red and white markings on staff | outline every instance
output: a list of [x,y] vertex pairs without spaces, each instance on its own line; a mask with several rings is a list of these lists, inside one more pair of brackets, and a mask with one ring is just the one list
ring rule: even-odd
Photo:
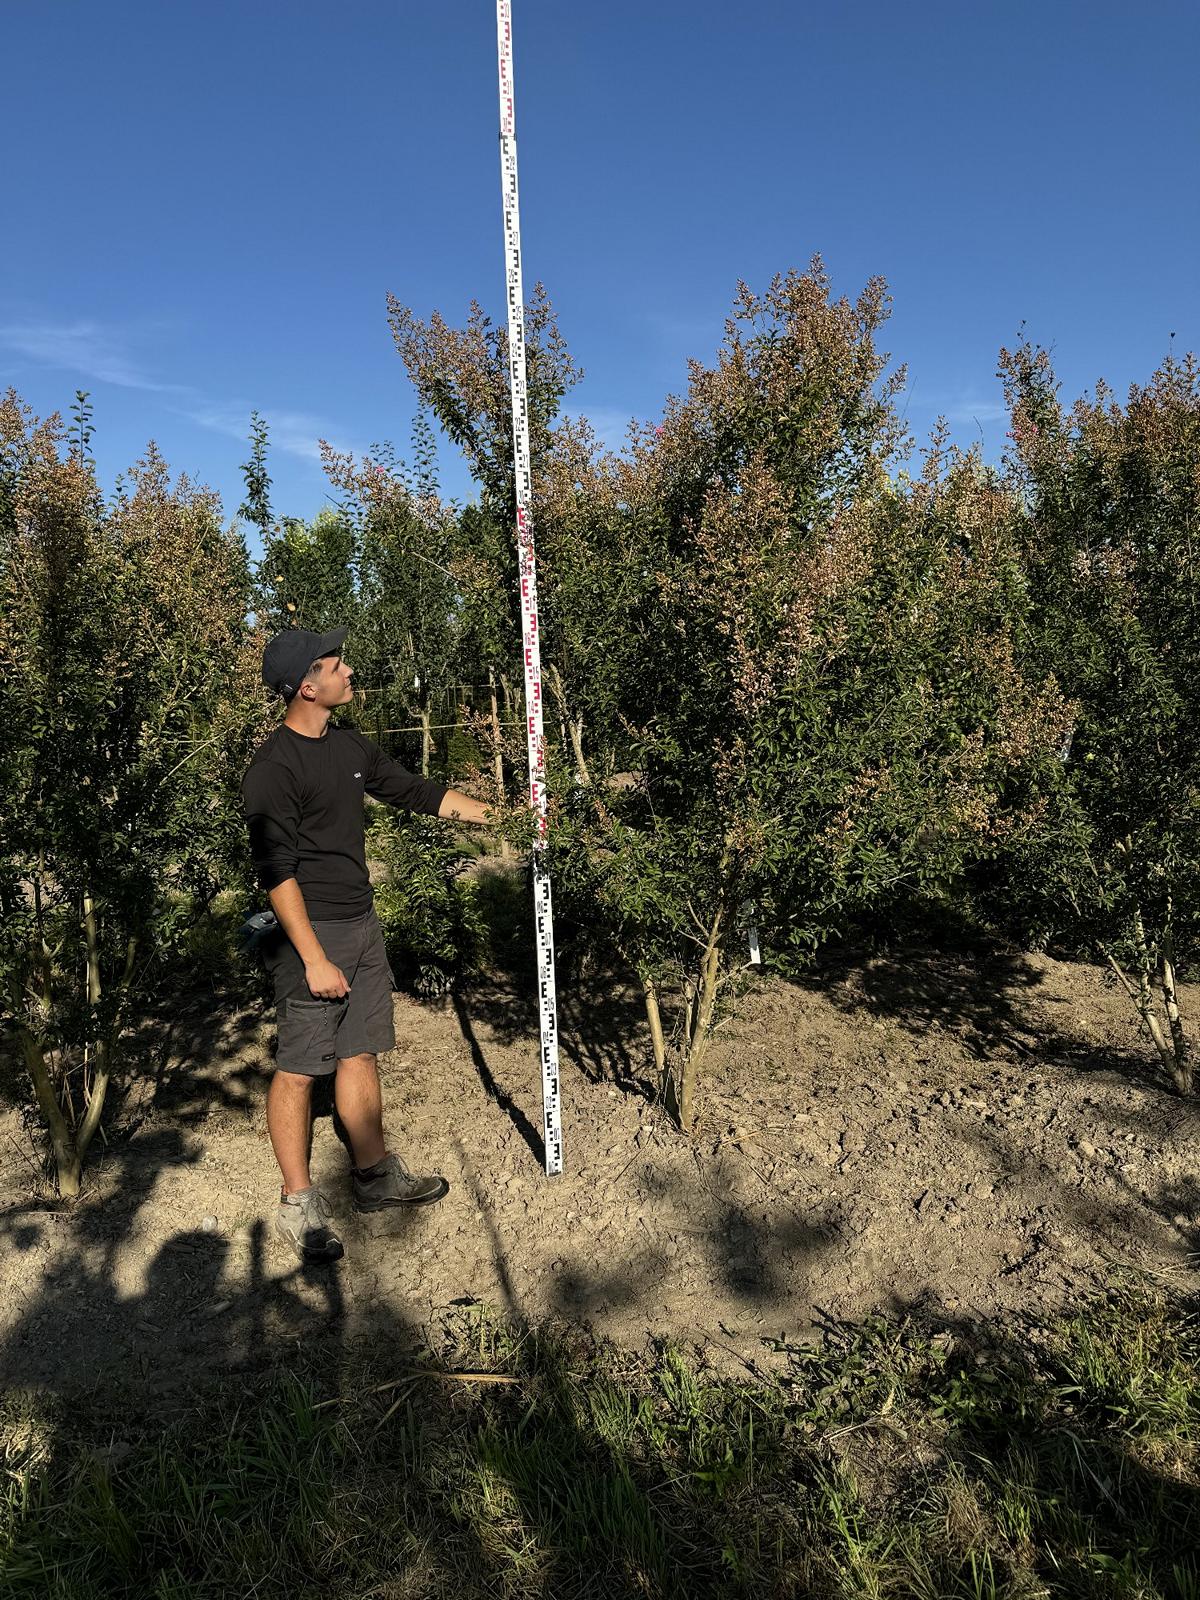
[[531,481],[513,77],[511,0],[497,0],[501,170],[502,176],[516,499],[516,533],[519,563],[530,797],[537,819],[533,857],[535,925],[546,1173],[552,1176],[562,1171],[562,1140],[551,882],[546,864],[547,808],[534,538],[530,513]]

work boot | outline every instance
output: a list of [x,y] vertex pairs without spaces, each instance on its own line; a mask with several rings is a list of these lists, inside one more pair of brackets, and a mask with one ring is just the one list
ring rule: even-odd
[[438,1201],[448,1193],[449,1184],[442,1176],[434,1174],[423,1176],[413,1175],[397,1155],[388,1154],[378,1163],[367,1169],[352,1168],[352,1182],[355,1208],[359,1212],[373,1212],[392,1207],[427,1205]]
[[327,1264],[343,1258],[343,1244],[329,1225],[332,1212],[329,1202],[315,1186],[289,1194],[282,1193],[276,1224],[278,1233],[288,1241],[298,1258],[306,1265]]

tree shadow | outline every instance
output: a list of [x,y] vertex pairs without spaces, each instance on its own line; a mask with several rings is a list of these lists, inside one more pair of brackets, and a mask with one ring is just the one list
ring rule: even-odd
[[[1002,1514],[1007,1537],[998,1547],[995,1593],[1011,1581],[1024,1594],[1030,1567],[1056,1593],[1076,1562],[1087,1593],[1103,1562],[1115,1570],[1133,1561],[1128,1593],[1189,1594],[1183,1575],[1200,1547],[1200,1486],[1171,1470],[1163,1454],[1140,1447],[1136,1432],[1127,1429],[1120,1346],[1076,1348],[1060,1332],[1052,1336],[1032,1315],[1000,1323],[951,1313],[933,1298],[893,1296],[867,1330],[859,1323],[825,1317],[819,1343],[789,1351],[792,1380],[809,1387],[838,1373],[846,1407],[844,1424],[828,1433],[820,1446],[861,1494],[867,1514],[907,1523],[948,1493],[947,1514],[968,1524]],[[1081,1321],[1084,1342],[1108,1339],[1103,1312]],[[1124,1334],[1140,1350],[1143,1324],[1132,1307]],[[884,1353],[877,1366],[869,1353],[873,1340]],[[914,1430],[914,1399],[925,1412]]]
[[[1006,1136],[1000,1126],[963,1124],[958,1137],[980,1153],[980,1170],[1019,1180],[1028,1173],[1035,1178],[1041,1192],[1050,1191],[1054,1205],[1040,1208],[1047,1214],[1030,1227],[1029,1251],[1020,1263],[1006,1270],[1019,1270],[1041,1253],[1052,1249],[1064,1226],[1073,1226],[1098,1252],[1139,1250],[1186,1273],[1200,1268],[1200,1176],[1185,1178],[1153,1188],[1149,1183],[1139,1188],[1114,1164],[1100,1169],[1097,1181],[1087,1181],[1094,1170],[1086,1161],[1078,1175],[1061,1174],[1051,1182],[1040,1159],[1015,1137]],[[1156,1224],[1157,1239],[1145,1231],[1147,1209]],[[1134,1232],[1135,1219],[1141,1226]]]
[[499,1087],[479,1042],[472,1019],[468,1001],[461,993],[453,991],[451,1000],[463,1037],[469,1048],[472,1060],[486,1094],[506,1115],[540,1166],[545,1166],[545,1141],[541,1134],[536,1131],[525,1113],[508,1094]]
[[[609,973],[559,988],[556,996],[560,1061],[580,1071],[591,1083],[609,1081],[623,1091],[650,1098],[656,1087],[642,1070],[646,1062],[648,1045],[643,1002],[623,977]],[[494,974],[459,987],[451,997],[461,1025],[464,1013],[471,1017],[474,1027],[485,1026],[499,1046],[507,1047],[539,1036],[540,1020],[534,984]]]
[[1037,998],[1062,1006],[1063,999],[1038,994],[1047,984],[1046,974],[1027,953],[976,940],[968,953],[919,944],[905,944],[870,953],[846,950],[828,954],[811,973],[787,980],[795,989],[821,995],[846,1014],[862,1013],[894,1023],[916,1038],[941,1029],[953,1033],[959,1046],[978,1059],[1049,1065],[1080,1074],[1114,1072],[1159,1093],[1171,1091],[1150,1050],[1099,1042],[1082,1031],[1061,1025],[1031,1003]]
[[[804,1294],[796,1288],[796,1274],[831,1251],[845,1247],[845,1233],[836,1216],[796,1212],[774,1216],[767,1222],[755,1217],[745,1205],[728,1201],[716,1204],[701,1226],[687,1230],[704,1255],[707,1287],[729,1296],[747,1313],[777,1312],[791,1321]],[[568,1253],[555,1276],[551,1305],[553,1315],[569,1319],[659,1305],[663,1281],[674,1265],[668,1244],[675,1227],[664,1218],[673,1185],[664,1185],[658,1201],[665,1209],[661,1234],[647,1227],[645,1243],[622,1259],[602,1268],[590,1267]],[[693,1207],[683,1213],[695,1220]]]
[[[143,1283],[131,1284],[118,1272],[120,1251],[133,1235],[139,1211],[152,1200],[155,1173],[198,1158],[187,1136],[214,1106],[242,1112],[255,1103],[255,1081],[265,1075],[235,1052],[213,1076],[190,1081],[183,1070],[165,1075],[155,1116],[170,1116],[178,1127],[144,1126],[135,1146],[150,1180],[139,1179],[129,1144],[113,1148],[116,1201],[78,1210],[77,1259],[32,1294],[0,1352],[0,1375],[10,1384],[65,1395],[82,1383],[95,1405],[118,1417],[122,1406],[152,1416],[197,1380],[209,1385],[294,1366],[300,1356],[324,1369],[323,1382],[362,1384],[381,1353],[407,1349],[422,1336],[419,1318],[354,1290],[354,1260],[370,1248],[366,1229],[347,1237],[352,1259],[335,1267],[271,1273],[263,1221],[238,1240],[188,1229],[165,1242],[146,1266]],[[804,1266],[854,1245],[835,1210],[774,1206],[770,1215],[710,1188],[699,1234],[709,1282],[750,1314],[806,1312]],[[646,1307],[651,1326],[670,1264],[668,1212],[672,1203],[689,1219],[696,1215],[696,1201],[677,1172],[655,1179],[646,1242],[596,1266],[567,1251],[553,1278],[551,1312],[576,1322],[609,1307]],[[926,973],[891,988],[892,1015],[918,1032],[922,1013],[945,1023],[966,1013],[982,1029],[988,1013],[968,994],[943,993]],[[523,1528],[553,1551],[556,1516],[532,1469],[499,1452],[492,1462],[507,1481]],[[454,1009],[485,1091],[511,1121],[541,1166],[541,1139],[519,1107],[498,1086],[476,1035],[479,1011],[472,996],[454,996]],[[932,1296],[910,1299],[893,1291],[883,1297],[891,1315],[917,1317],[963,1341],[984,1338],[980,1323],[950,1316]],[[459,1152],[489,1241],[509,1318],[525,1320],[500,1235],[462,1146]],[[963,1122],[962,1137],[977,1141],[981,1162],[1018,1171],[1030,1154],[1002,1127]],[[1106,1196],[1080,1196],[1063,1184],[1063,1206],[1077,1208],[1082,1225],[1118,1231],[1129,1215]],[[30,1205],[0,1216],[0,1237],[17,1254],[32,1256],[37,1244]],[[559,1419],[562,1451],[584,1470],[598,1455],[581,1425]],[[1197,1217],[1195,1186],[1182,1182],[1161,1203]],[[485,1583],[504,1574],[498,1557],[479,1544],[476,1569]],[[993,1328],[985,1337],[1020,1350],[1020,1335]],[[1195,1226],[1190,1223],[1179,1243],[1195,1244]],[[195,1040],[216,1020],[198,1019]],[[1005,993],[999,1007],[1021,1013]],[[406,1242],[403,1220],[390,1237]]]
[[[203,1120],[217,1105],[230,1110],[249,1110],[254,1098],[249,1088],[255,1075],[246,1058],[263,1034],[262,1009],[245,1005],[241,992],[231,987],[208,986],[191,990],[185,988],[173,1003],[151,1012],[123,1041],[123,1052],[129,1063],[111,1114],[131,1137],[150,1119],[161,1114],[186,1123]],[[134,1098],[135,1090],[148,1087],[149,1092]],[[263,1040],[265,1055],[270,1053],[270,1041]]]
[[583,985],[574,985],[559,995],[560,1049],[564,1058],[593,1082],[610,1082],[623,1092],[651,1101],[659,1090],[652,1073],[648,1027],[642,998],[626,979],[614,973]]

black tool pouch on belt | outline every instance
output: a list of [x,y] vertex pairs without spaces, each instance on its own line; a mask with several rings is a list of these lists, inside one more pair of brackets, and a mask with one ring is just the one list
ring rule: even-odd
[[240,949],[246,954],[256,959],[261,956],[262,944],[279,929],[280,925],[274,911],[266,910],[249,915],[239,928],[238,941]]

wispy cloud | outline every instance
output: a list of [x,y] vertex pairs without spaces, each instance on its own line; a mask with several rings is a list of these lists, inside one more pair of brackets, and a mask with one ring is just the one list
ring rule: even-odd
[[12,323],[0,325],[0,346],[42,366],[73,372],[86,379],[132,389],[177,394],[187,392],[183,386],[159,381],[129,354],[126,337],[118,331],[93,321],[82,320],[69,323]]
[[948,421],[961,424],[972,422],[982,423],[1000,421],[1008,416],[1007,408],[1001,402],[981,401],[964,401],[947,408],[944,413]]
[[255,408],[248,403],[227,403],[218,405],[203,404],[187,408],[180,413],[200,426],[242,441],[249,438],[251,409],[257,409],[267,423],[271,447],[305,460],[320,464],[319,440],[326,439],[340,450],[361,455],[361,450],[337,437],[338,429],[327,420],[308,412],[259,406]]
[[[133,355],[131,330],[87,319],[70,322],[12,322],[0,325],[0,347],[40,366],[74,373],[85,380],[169,396],[171,410],[199,426],[245,442],[249,437],[251,404],[238,401],[211,401],[193,386],[163,381]],[[341,448],[351,448],[337,440],[337,425],[307,412],[261,406],[257,408],[267,421],[272,448],[310,462],[320,463],[319,439],[328,438]]]
[[1002,400],[994,395],[984,395],[974,386],[968,385],[952,390],[925,390],[914,380],[909,383],[902,409],[923,416],[933,417],[942,416],[951,424],[962,425],[993,423],[1005,419],[1009,413]]

